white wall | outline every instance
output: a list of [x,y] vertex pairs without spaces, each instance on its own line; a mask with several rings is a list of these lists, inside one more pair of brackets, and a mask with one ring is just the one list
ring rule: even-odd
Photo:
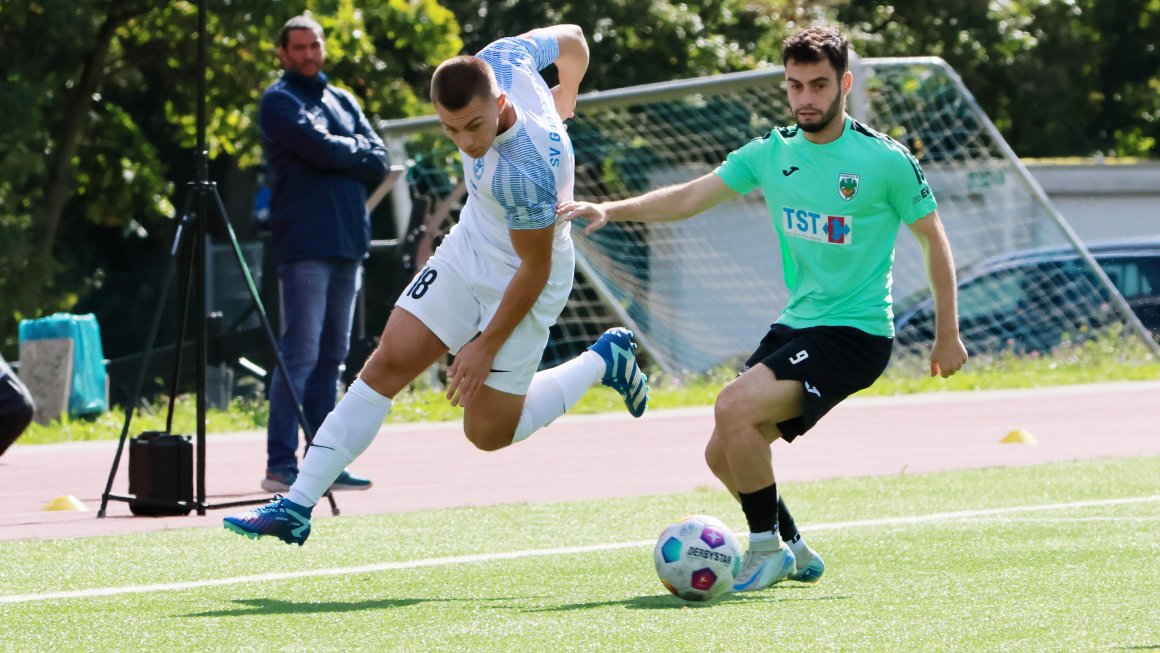
[[1160,236],[1160,162],[1147,162],[1131,164],[1045,164],[1025,162],[1029,171],[1042,187],[1052,202],[1084,242],[1154,236]]

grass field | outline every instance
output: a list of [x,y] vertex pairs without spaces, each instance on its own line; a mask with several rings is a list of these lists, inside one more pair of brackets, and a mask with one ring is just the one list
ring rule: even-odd
[[438,651],[1135,651],[1160,649],[1160,537],[1159,457],[786,484],[782,489],[809,541],[827,560],[827,575],[817,587],[786,583],[760,593],[729,595],[711,604],[686,604],[664,591],[652,571],[652,542],[666,524],[687,513],[715,514],[743,533],[741,511],[724,492],[708,489],[682,494],[585,502],[491,507],[317,520],[310,541],[301,549],[270,540],[248,541],[220,529],[187,529],[103,538],[0,542],[0,651],[179,651],[201,650]]

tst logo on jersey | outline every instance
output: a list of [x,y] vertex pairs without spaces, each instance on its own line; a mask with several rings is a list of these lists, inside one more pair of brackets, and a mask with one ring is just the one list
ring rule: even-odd
[[823,215],[819,212],[789,207],[782,207],[784,219],[783,226],[786,235],[807,240],[832,244],[846,245],[851,243],[852,229],[852,217],[846,216]]
[[474,160],[473,165],[473,173],[476,180],[478,180],[482,178],[485,162],[484,158],[479,158]]

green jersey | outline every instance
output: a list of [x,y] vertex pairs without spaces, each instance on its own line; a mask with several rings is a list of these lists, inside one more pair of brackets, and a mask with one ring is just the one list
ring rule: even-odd
[[798,126],[777,129],[733,151],[714,172],[734,191],[744,194],[760,186],[779,237],[784,274],[789,293],[788,303],[776,321],[797,329],[815,326],[852,326],[873,335],[892,337],[894,333],[891,291],[895,241],[901,223],[911,224],[935,210],[937,204],[917,161],[901,144],[847,117],[844,130],[838,139],[821,145],[808,141]]

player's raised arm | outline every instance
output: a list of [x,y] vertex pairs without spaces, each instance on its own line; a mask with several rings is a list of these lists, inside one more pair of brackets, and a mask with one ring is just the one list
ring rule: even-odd
[[957,292],[953,259],[948,240],[936,210],[909,225],[923,252],[928,278],[935,302],[936,318],[936,333],[931,355],[931,376],[940,375],[945,378],[957,372],[966,362],[968,355],[959,335],[957,304]]
[[724,201],[739,196],[714,172],[682,184],[660,188],[634,198],[598,204],[574,201],[561,204],[556,211],[562,219],[570,221],[579,218],[588,221],[584,234],[589,234],[603,227],[607,222],[622,221],[657,222],[681,220],[701,213]]
[[562,120],[573,117],[580,83],[587,69],[589,61],[589,49],[583,30],[578,25],[563,24],[547,27],[542,30],[551,35],[559,45],[559,55],[555,61],[559,80],[559,84],[551,89],[558,113]]

